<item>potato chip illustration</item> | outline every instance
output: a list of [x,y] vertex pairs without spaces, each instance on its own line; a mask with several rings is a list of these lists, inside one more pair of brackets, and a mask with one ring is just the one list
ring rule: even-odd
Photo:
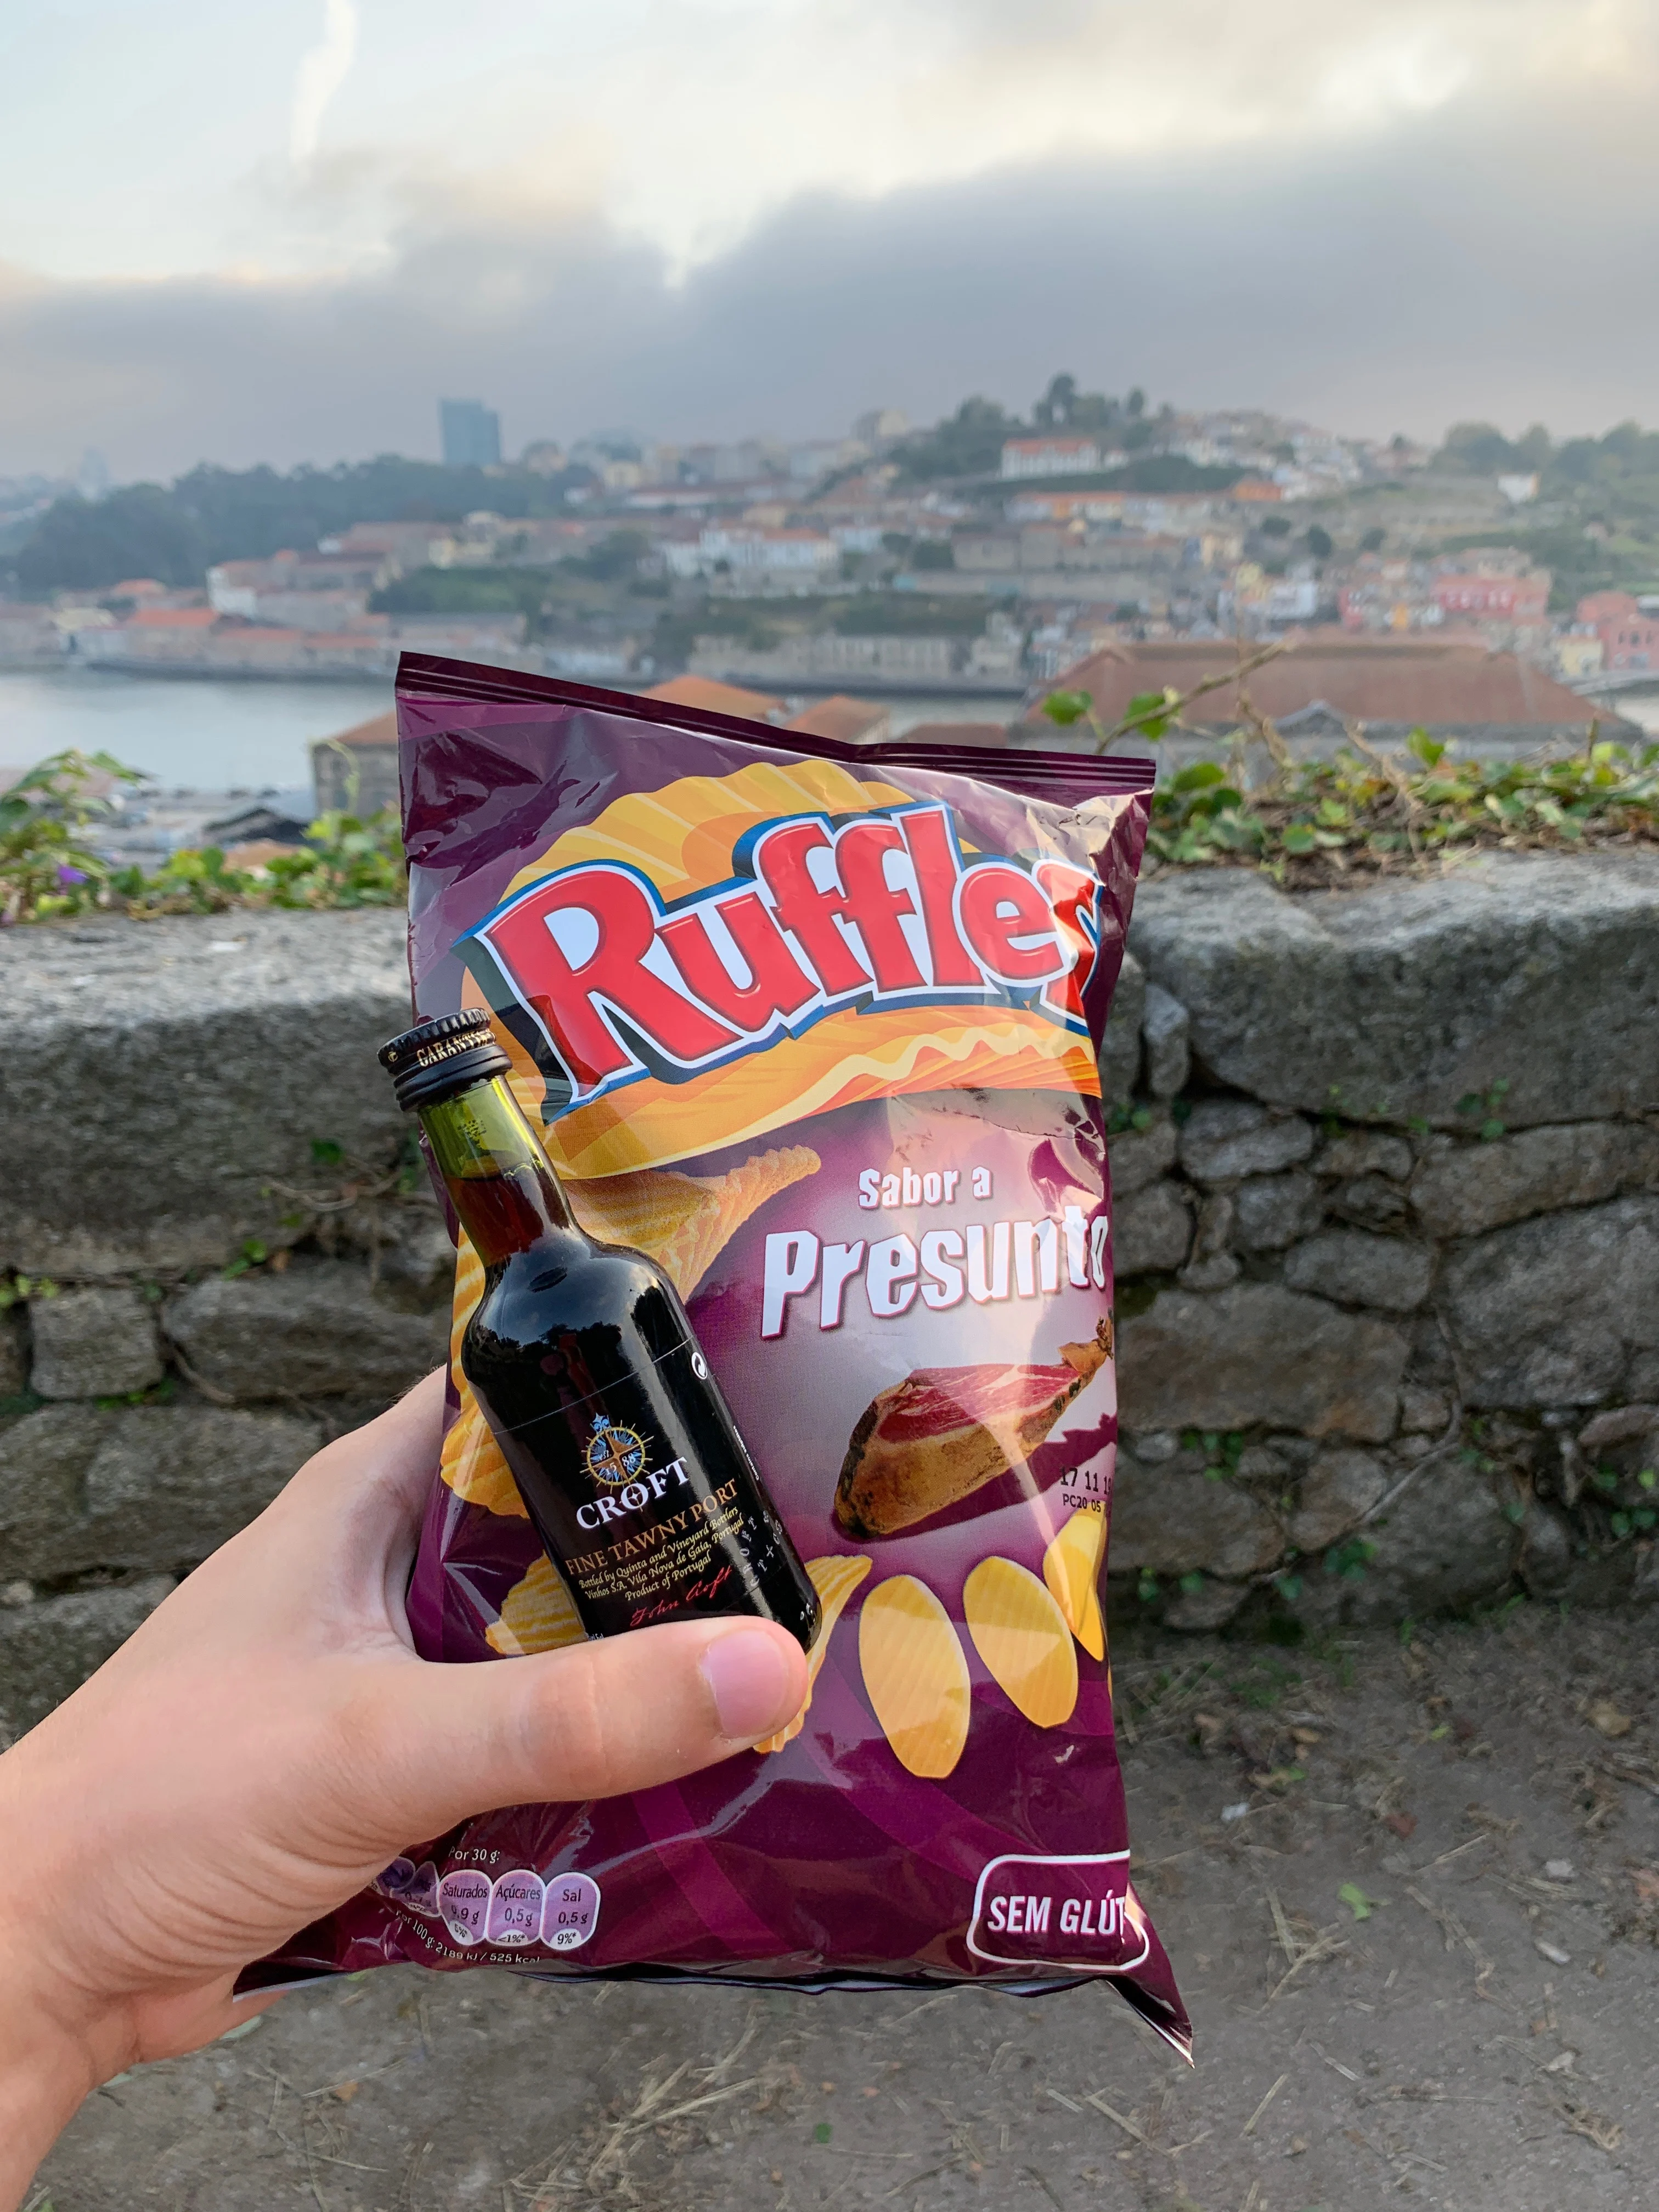
[[519,1490],[470,1389],[462,1382],[460,1411],[444,1437],[439,1465],[441,1478],[458,1498],[505,1517],[528,1517]]
[[999,1556],[984,1559],[969,1573],[963,1588],[963,1615],[976,1650],[991,1674],[1020,1711],[1037,1727],[1056,1727],[1071,1717],[1078,1696],[1078,1671],[1071,1630],[1061,1610],[1047,1588],[1024,1567]]
[[1061,1529],[1047,1547],[1043,1561],[1043,1579],[1079,1644],[1097,1660],[1104,1658],[1105,1636],[1098,1595],[1098,1578],[1106,1544],[1107,1522],[1103,1506],[1085,1504],[1073,1509]]
[[823,1605],[819,1627],[808,1654],[808,1683],[806,1695],[799,1714],[782,1731],[755,1745],[761,1753],[777,1752],[800,1733],[811,1701],[812,1691],[827,1652],[830,1634],[851,1595],[867,1574],[872,1563],[866,1555],[829,1555],[804,1562]]
[[645,1170],[608,1177],[572,1181],[566,1186],[573,1211],[584,1231],[598,1239],[643,1252],[667,1271],[681,1297],[689,1297],[724,1247],[746,1221],[779,1192],[820,1169],[819,1155],[809,1147],[795,1146],[753,1155],[740,1166],[716,1177],[693,1177],[669,1170]]
[[935,1594],[917,1578],[902,1574],[880,1583],[864,1601],[860,1616],[860,1659],[865,1690],[896,1757],[908,1771],[917,1777],[939,1778],[952,1772],[965,1747],[970,1712],[970,1680],[966,1657],[951,1617]]
[[498,1619],[485,1630],[486,1639],[493,1650],[505,1656],[517,1656],[551,1650],[586,1638],[567,1586],[544,1554],[509,1593]]

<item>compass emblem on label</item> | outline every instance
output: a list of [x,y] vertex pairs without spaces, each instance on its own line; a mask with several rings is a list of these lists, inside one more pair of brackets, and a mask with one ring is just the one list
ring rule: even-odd
[[586,1471],[595,1480],[614,1487],[622,1486],[635,1480],[645,1468],[647,1455],[644,1441],[632,1429],[612,1424],[608,1417],[600,1413],[592,1419],[592,1433],[585,1449]]

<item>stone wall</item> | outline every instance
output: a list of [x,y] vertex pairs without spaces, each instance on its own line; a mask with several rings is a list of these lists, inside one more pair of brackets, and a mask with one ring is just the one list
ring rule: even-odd
[[[1194,1629],[1236,1620],[1278,1634],[1534,1595],[1578,1603],[1659,1594],[1659,860],[1498,858],[1435,882],[1291,900],[1249,873],[1164,874],[1145,884],[1103,1062],[1111,1101],[1122,1424],[1111,1557],[1114,1603]],[[0,938],[9,1038],[0,1064],[0,1728],[27,1726],[112,1648],[180,1575],[251,1517],[318,1443],[375,1411],[443,1355],[449,1246],[372,1048],[407,1018],[400,919],[369,913],[64,925]]]
[[1119,1605],[1151,1607],[1173,1626],[1215,1626],[1243,1613],[1313,1626],[1466,1607],[1516,1591],[1575,1602],[1659,1595],[1659,858],[1634,854],[1601,861],[1504,855],[1435,882],[1291,900],[1255,873],[1166,873],[1142,885],[1131,940],[1136,964],[1105,1059],[1121,1132],[1113,1145],[1122,1423],[1109,1564]]

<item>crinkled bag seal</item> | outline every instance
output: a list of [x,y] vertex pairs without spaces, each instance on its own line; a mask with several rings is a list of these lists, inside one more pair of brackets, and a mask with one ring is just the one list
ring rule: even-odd
[[[266,1984],[388,1963],[816,1987],[985,1984],[1024,1993],[1106,1978],[1183,2055],[1191,2033],[1170,1965],[1133,1886],[1101,1603],[1116,1437],[1108,1162],[1096,1055],[1124,946],[1152,777],[1147,762],[892,744],[860,749],[674,706],[422,656],[404,657],[398,693],[416,1017],[488,1006],[514,1063],[511,1080],[592,1234],[648,1252],[671,1274],[824,1605],[805,1712],[767,1746],[635,1797],[499,1810],[410,1846],[374,1884],[246,1978]],[[447,1427],[408,1601],[418,1650],[446,1662],[507,1663],[581,1634],[453,1356],[483,1275],[464,1239],[457,1260]]]

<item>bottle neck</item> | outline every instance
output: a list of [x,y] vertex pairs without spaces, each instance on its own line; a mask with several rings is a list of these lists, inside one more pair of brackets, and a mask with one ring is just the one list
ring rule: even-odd
[[502,1077],[495,1076],[419,1109],[419,1116],[453,1206],[471,1242],[486,1267],[550,1239],[572,1239],[586,1245],[544,1146],[519,1108]]

